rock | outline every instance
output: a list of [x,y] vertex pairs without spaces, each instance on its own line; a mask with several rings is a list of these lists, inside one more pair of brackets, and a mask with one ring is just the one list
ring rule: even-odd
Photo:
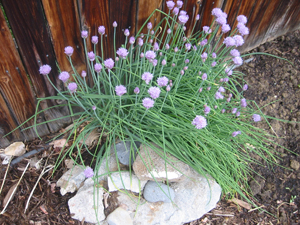
[[[85,181],[83,186],[78,190],[77,194],[68,201],[68,204],[70,212],[72,218],[80,221],[84,220],[86,222],[93,223],[97,223],[105,219],[104,208],[102,201],[103,199],[103,189],[101,188],[94,188],[94,181],[90,178]],[[97,205],[94,205],[96,201]]]
[[298,170],[300,166],[300,163],[296,160],[291,160],[290,163],[290,167],[295,170]]
[[129,171],[124,171],[122,172],[116,172],[111,174],[108,178],[108,183],[109,191],[111,192],[116,191],[120,189],[124,189],[129,190],[133,192],[139,193],[144,187],[147,181],[141,181],[132,173],[131,175]]
[[132,225],[133,223],[133,222],[128,212],[124,209],[120,207],[119,207],[113,211],[113,212],[108,215],[106,221],[107,221],[109,225]]
[[250,184],[250,188],[252,192],[253,196],[254,196],[259,193],[260,193],[265,184],[265,180],[264,179],[260,177],[257,177],[251,181]]
[[167,158],[169,162],[167,162],[154,151],[161,150],[162,154],[163,153],[161,148],[154,144],[152,145],[158,149],[154,150],[148,146],[141,144],[140,149],[140,153],[135,160],[133,165],[133,169],[135,173],[140,180],[166,181],[168,179],[169,182],[177,182],[183,180],[187,176],[189,176],[190,170],[189,166],[172,156],[167,153]]
[[60,191],[61,195],[64,195],[69,192],[72,193],[77,190],[78,190],[82,183],[85,179],[84,170],[78,165],[73,168],[69,170],[57,181],[56,185],[57,187],[61,187]]
[[103,180],[107,180],[107,175],[111,173],[112,172],[118,171],[118,167],[115,153],[111,150],[109,154],[108,152],[104,157],[105,157],[102,162],[99,169],[98,170],[98,179]]
[[[132,165],[136,157],[137,149],[140,145],[140,142],[136,142],[131,146],[131,141],[127,141],[125,142],[121,141],[115,145],[116,149],[116,152],[119,160],[122,164],[127,165],[131,164]],[[114,146],[112,146],[112,151],[114,151]]]
[[153,181],[149,181],[145,186],[143,193],[144,198],[149,202],[158,202],[160,201],[169,203],[173,201],[175,196],[174,190],[166,185],[162,183],[160,183]]
[[5,149],[4,151],[5,155],[17,156],[21,156],[22,155],[26,152],[25,145],[23,142],[15,142],[13,143],[6,148]]
[[181,225],[197,219],[201,217],[215,207],[220,198],[221,192],[221,188],[212,178],[208,177],[206,178],[192,169],[189,176],[181,182],[175,183],[171,183],[170,186],[175,192],[174,204],[159,202],[153,203],[147,202],[143,199],[139,200],[138,197],[134,198],[123,193],[119,192],[118,201],[120,206],[122,204],[127,206],[134,224],[161,225]]

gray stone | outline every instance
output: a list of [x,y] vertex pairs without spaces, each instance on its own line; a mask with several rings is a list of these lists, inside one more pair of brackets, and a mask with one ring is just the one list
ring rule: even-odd
[[109,191],[111,192],[116,191],[120,189],[124,189],[129,190],[133,192],[139,193],[144,187],[147,181],[141,181],[132,173],[131,175],[129,171],[124,171],[122,172],[116,172],[111,174],[108,178],[108,183]]
[[133,225],[133,222],[128,211],[127,211],[121,207],[116,208],[113,212],[108,215],[106,221],[107,221],[109,225]]
[[56,186],[59,187],[60,187],[60,191],[61,195],[64,195],[69,192],[72,193],[78,190],[81,185],[85,179],[84,170],[82,167],[77,165],[73,168],[69,170],[57,181]]
[[[132,165],[136,157],[137,152],[137,148],[140,146],[140,142],[136,142],[132,144],[131,145],[131,141],[125,141],[127,142],[120,141],[119,143],[115,144],[116,150],[117,155],[120,162],[125,165]],[[112,151],[114,151],[114,146],[112,146]]]
[[159,155],[156,151],[159,151],[164,156],[163,150],[157,146],[158,145],[153,144],[154,148],[153,149],[148,146],[141,144],[139,154],[134,162],[133,167],[134,172],[140,180],[166,181],[168,179],[169,182],[177,182],[182,180],[189,176],[190,170],[189,166],[167,153],[167,158],[168,162]]
[[221,192],[220,186],[211,178],[200,175],[195,171],[191,169],[190,176],[181,182],[171,183],[170,186],[175,192],[175,197],[173,203],[167,203],[159,202],[153,203],[147,202],[143,199],[139,200],[138,197],[134,198],[120,192],[118,198],[119,205],[123,204],[123,205],[127,206],[134,225],[181,225],[197,219],[201,217],[215,207],[220,198]]
[[[104,211],[104,207],[102,202],[103,198],[103,189],[101,188],[94,188],[94,181],[90,178],[85,181],[83,186],[78,190],[77,194],[68,201],[69,208],[70,212],[72,218],[80,221],[84,220],[86,222],[93,223],[97,223],[105,219]],[[95,204],[96,201],[96,206]]]
[[148,181],[148,182],[145,186],[143,194],[144,198],[149,202],[160,202],[158,201],[166,202],[170,203],[171,202],[174,200],[175,194],[173,189],[162,183],[160,183],[153,181]]

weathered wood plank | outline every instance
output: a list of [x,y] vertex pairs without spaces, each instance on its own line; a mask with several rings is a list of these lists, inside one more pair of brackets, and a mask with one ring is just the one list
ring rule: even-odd
[[[47,31],[46,22],[44,18],[43,9],[40,1],[29,0],[27,1],[3,1],[3,5],[15,38],[25,67],[29,77],[30,77],[35,94],[37,98],[56,95],[56,91],[51,85],[47,78],[39,74],[39,67],[43,64],[48,64],[53,68],[49,76],[52,81],[55,85],[59,84],[57,77],[58,75],[55,62],[56,60],[53,50],[50,36]],[[68,109],[66,108],[61,108],[49,109],[43,113],[44,118],[41,121],[55,119],[68,114]],[[39,135],[44,135],[49,133],[47,125],[52,133],[61,128],[64,123],[70,122],[69,118],[68,120],[62,120],[49,123],[45,126],[39,126]],[[54,101],[47,100],[49,101],[42,101],[40,105],[43,110],[58,104]],[[25,137],[30,139],[33,137]]]
[[74,52],[72,56],[72,61],[74,66],[79,73],[86,69],[84,52],[83,43],[81,37],[81,33],[79,20],[78,9],[76,0],[63,0],[65,1],[57,0],[42,0],[45,15],[47,19],[49,27],[52,37],[52,42],[56,57],[61,70],[72,72],[72,68],[64,52],[64,48],[67,46],[71,46],[74,48]]
[[[34,97],[28,80],[26,74],[26,72],[22,64],[21,60],[17,51],[9,29],[6,23],[2,10],[0,10],[0,43],[2,43],[0,46],[0,81],[1,103],[1,119],[0,126],[5,134],[10,131],[33,115],[35,111]],[[35,137],[34,129],[29,129],[22,132],[26,137]],[[13,138],[22,138],[22,136],[18,130],[13,136]],[[33,121],[29,121],[21,128],[24,128],[33,125]],[[7,111],[10,110],[10,113]]]

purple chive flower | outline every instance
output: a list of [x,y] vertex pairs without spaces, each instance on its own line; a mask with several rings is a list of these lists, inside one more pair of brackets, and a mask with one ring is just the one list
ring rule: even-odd
[[184,75],[185,71],[184,73],[184,70],[181,70],[180,73],[182,75]]
[[231,92],[228,96],[231,98],[233,95]]
[[217,23],[221,26],[225,25],[227,23],[227,19],[226,18],[221,16],[222,17],[218,17],[216,20]]
[[225,92],[225,88],[221,86],[220,86],[218,90],[218,92]]
[[59,79],[65,83],[66,81],[67,83],[67,79],[68,80],[70,76],[68,72],[64,71],[59,74]]
[[239,117],[240,116],[240,112],[239,110],[236,114],[236,117]]
[[157,42],[155,42],[153,46],[153,50],[156,51],[160,50],[159,49],[159,46]]
[[247,17],[243,15],[239,15],[237,18],[237,21],[240,23],[246,24],[247,22]]
[[150,43],[152,44],[153,43],[153,39],[150,39],[149,42]]
[[179,15],[178,20],[179,20],[179,24],[183,25],[188,21],[189,17],[188,15]]
[[202,92],[203,88],[201,88],[203,87],[199,88],[199,90],[198,90],[200,94]]
[[215,52],[212,53],[212,58],[215,58],[213,59],[217,58],[217,56]]
[[253,114],[252,118],[254,122],[259,122],[261,120],[261,116],[257,114]]
[[193,47],[194,51],[197,51],[197,48],[195,44]]
[[143,51],[140,55],[141,58],[144,58],[144,54]]
[[96,56],[94,53],[95,52],[90,51],[92,52],[88,52],[88,58],[91,60],[89,61],[94,61]]
[[239,23],[238,23],[237,27],[239,31],[239,32],[242,36],[250,34],[249,33],[249,28],[244,25],[245,24]]
[[200,19],[200,15],[198,14],[197,13],[195,20],[198,21]]
[[216,66],[217,62],[213,61],[215,62],[212,62],[211,66],[213,67]]
[[116,86],[115,89],[116,95],[121,96],[126,93],[127,93],[126,87],[122,85],[118,85],[120,86]]
[[129,38],[129,42],[130,44],[134,44],[135,42],[135,38],[133,36]]
[[115,20],[113,23],[113,27],[116,28],[117,26],[117,22]]
[[201,54],[201,57],[204,62],[206,60],[208,56],[207,53],[203,52],[205,53]]
[[164,66],[166,65],[166,60],[164,58],[161,63],[163,67]]
[[226,46],[227,47],[231,47],[236,45],[236,42],[234,38],[230,37],[226,37],[223,42]]
[[205,72],[202,76],[202,80],[206,80],[207,78],[207,74]]
[[140,90],[138,87],[135,87],[134,92],[135,94],[139,94]]
[[97,44],[98,42],[98,36],[92,36],[91,42],[94,44]]
[[181,1],[177,1],[177,5],[179,9],[180,8],[183,6],[183,2]]
[[167,34],[169,34],[173,31],[170,29],[169,29],[167,30]]
[[119,61],[119,57],[117,57],[116,56],[115,61]]
[[207,87],[208,92],[211,88],[212,87]]
[[82,32],[81,30],[81,37],[83,38],[87,38],[88,36],[88,31],[83,30]]
[[147,29],[149,30],[152,29],[152,23],[150,21],[147,25]]
[[242,65],[243,63],[243,61],[241,57],[235,57],[232,59],[235,65]]
[[142,80],[144,80],[148,86],[149,82],[153,79],[153,74],[152,74],[149,72],[144,72],[142,75]]
[[185,70],[189,69],[188,68],[188,66],[186,66],[182,69]]
[[210,112],[211,108],[209,106],[205,106],[204,109],[204,114],[206,115]]
[[167,84],[166,91],[169,92],[171,88],[169,84],[168,86]]
[[235,131],[232,133],[232,137],[236,137],[237,135],[241,134],[241,131]]
[[96,111],[94,110],[96,110],[96,106],[92,106],[92,110]]
[[98,73],[102,70],[102,65],[98,63],[97,62],[94,66],[95,71]]
[[139,46],[143,46],[143,39],[141,38],[138,39],[138,44]]
[[125,29],[124,34],[127,38],[130,34],[129,30],[127,29]]
[[148,90],[148,92],[152,99],[155,99],[159,97],[161,91],[160,90],[158,87],[150,87]]
[[104,35],[105,33],[105,27],[103,26],[99,26],[98,29],[98,31],[100,35]]
[[232,110],[232,114],[235,114],[237,112],[237,108],[233,108]]
[[175,54],[178,50],[178,47],[175,47],[174,50]]
[[223,82],[224,80],[224,78],[220,78],[220,80],[218,81]]
[[190,62],[189,59],[186,59],[185,62],[185,64],[188,64]]
[[145,57],[149,60],[151,60],[155,59],[156,55],[157,54],[153,51],[150,50],[145,53]]
[[173,1],[167,1],[166,3],[169,10],[172,10],[174,8],[175,4]]
[[114,60],[110,58],[108,60],[107,58],[104,62],[104,65],[107,69],[111,70],[114,66]]
[[68,46],[64,48],[64,53],[69,56],[71,56],[72,55],[74,51],[73,47],[69,46]]
[[89,178],[94,176],[94,173],[92,168],[88,166],[89,167],[86,167],[85,171],[84,169],[84,174],[86,178]]
[[163,76],[164,77],[160,77],[157,79],[157,83],[160,87],[167,86],[169,79],[167,77]]
[[83,70],[81,73],[81,75],[84,79],[85,78],[87,74],[86,71]]
[[121,48],[118,49],[116,53],[120,56],[119,57],[123,58],[124,60],[126,58],[129,53],[127,50],[127,49],[121,47]]
[[222,16],[223,11],[219,8],[214,8],[212,11],[212,15],[216,17],[218,17]]
[[228,76],[227,78],[226,76],[224,79],[223,77],[223,82],[228,82],[229,80]]
[[225,100],[229,103],[231,100],[230,96],[229,98],[228,98]]
[[50,73],[51,69],[51,67],[49,65],[45,64],[46,65],[42,65],[39,69],[40,74],[44,75],[48,75]]
[[245,98],[241,99],[241,107],[245,107],[243,108],[247,107],[247,103]]
[[205,26],[203,26],[203,31],[207,34],[209,34],[213,31],[209,28],[211,27]]
[[230,76],[231,76],[233,72],[230,68],[226,68],[225,71],[229,77]]
[[171,66],[174,67],[177,65],[174,63],[173,62]]
[[68,88],[71,93],[72,93],[76,92],[77,88],[77,84],[74,82],[72,82],[68,84]]
[[243,91],[246,91],[248,89],[248,85],[246,83],[243,87]]
[[148,110],[150,108],[154,106],[154,100],[153,100],[150,98],[147,97],[143,99],[142,102],[143,106]]
[[155,59],[152,60],[152,65],[155,67],[156,66],[158,61]]
[[201,41],[200,44],[202,46],[206,45],[208,41],[209,40],[205,39]]
[[197,115],[192,122],[192,125],[194,125],[196,129],[201,129],[207,126],[207,122],[205,117],[198,115]]
[[232,49],[230,52],[231,56],[235,57],[239,57],[240,56],[240,52],[236,49]]
[[222,92],[216,92],[215,97],[217,99],[223,99],[225,97],[220,93]]
[[244,44],[244,40],[242,36],[240,35],[237,35],[233,36],[233,38],[234,39],[236,43],[235,46],[238,47],[243,45]]
[[225,109],[222,109],[221,112],[224,113],[225,113]]
[[185,46],[185,47],[188,52],[191,48],[191,44],[190,43],[186,43]]
[[221,30],[222,28],[222,33],[224,33],[224,34],[230,31],[231,28],[230,27],[228,24],[223,24]]

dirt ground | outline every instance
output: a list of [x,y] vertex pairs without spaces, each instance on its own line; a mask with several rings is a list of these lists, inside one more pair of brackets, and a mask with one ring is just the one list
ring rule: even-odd
[[[269,146],[282,160],[278,162],[281,166],[274,166],[270,168],[266,166],[255,166],[254,170],[262,177],[255,175],[256,182],[249,180],[250,186],[255,195],[253,200],[259,208],[246,209],[247,207],[240,204],[231,203],[223,198],[218,204],[216,208],[197,221],[193,221],[188,225],[213,224],[261,224],[274,224],[293,225],[300,224],[300,214],[299,210],[300,204],[300,136],[300,124],[294,123],[286,123],[274,120],[269,120],[273,129],[269,129],[266,123],[259,123],[262,128],[267,129],[274,135],[278,136],[277,142],[284,147]],[[263,114],[290,121],[300,121],[300,29],[258,47],[255,51],[270,53],[289,60],[293,65],[285,61],[272,57],[261,55],[252,56],[253,60],[237,69],[245,73],[245,79],[250,85],[245,97],[256,101],[262,108]],[[43,150],[34,156],[38,159],[43,158],[40,171],[31,166],[25,174],[15,194],[6,211],[0,218],[0,225],[49,224],[88,224],[71,219],[68,209],[67,201],[75,194],[68,194],[61,196],[58,189],[53,185],[66,170],[64,165],[58,168],[56,173],[51,177],[51,170],[40,179],[30,200],[27,210],[25,212],[26,202],[40,174],[46,159],[48,165],[54,165],[60,149],[51,150],[40,141],[33,141],[27,145],[28,151],[41,148]],[[5,197],[9,195],[20,178],[28,160],[24,159],[8,172],[0,198],[1,210],[4,206]],[[2,185],[6,167],[0,166],[0,182]],[[283,147],[290,149],[293,153],[286,151]]]

